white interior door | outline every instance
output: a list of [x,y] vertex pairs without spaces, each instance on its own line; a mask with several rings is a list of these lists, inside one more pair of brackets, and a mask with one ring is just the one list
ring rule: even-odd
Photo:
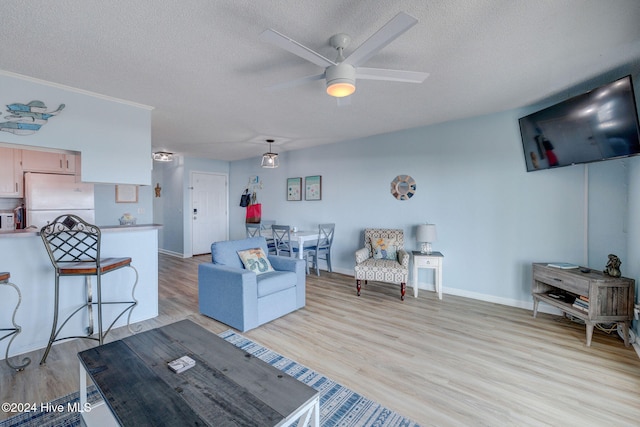
[[228,240],[228,203],[227,176],[222,174],[192,172],[191,176],[192,198],[192,255],[211,253],[211,243],[217,241]]

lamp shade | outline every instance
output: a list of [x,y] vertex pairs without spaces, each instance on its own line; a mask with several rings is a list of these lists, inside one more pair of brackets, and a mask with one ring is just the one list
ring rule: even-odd
[[437,235],[436,228],[435,224],[421,224],[417,226],[416,237],[416,242],[433,242],[437,241]]

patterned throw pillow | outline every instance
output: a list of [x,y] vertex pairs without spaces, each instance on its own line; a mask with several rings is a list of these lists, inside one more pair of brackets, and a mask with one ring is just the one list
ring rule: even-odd
[[397,242],[393,239],[387,239],[378,237],[371,239],[371,243],[373,252],[373,259],[382,259],[397,260]]
[[253,248],[237,252],[245,268],[254,272],[258,275],[272,271],[274,271],[269,261],[262,248]]

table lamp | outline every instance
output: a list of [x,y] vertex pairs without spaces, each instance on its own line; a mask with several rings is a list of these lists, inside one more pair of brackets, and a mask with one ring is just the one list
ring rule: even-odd
[[421,243],[421,248],[420,252],[424,254],[431,254],[432,250],[431,243],[437,241],[437,237],[436,228],[435,224],[430,224],[421,224],[417,226],[416,237],[417,242]]

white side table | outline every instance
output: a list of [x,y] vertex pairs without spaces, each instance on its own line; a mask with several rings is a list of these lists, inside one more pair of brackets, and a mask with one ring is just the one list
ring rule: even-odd
[[435,289],[438,294],[438,298],[442,300],[442,268],[443,254],[439,252],[432,252],[429,254],[425,254],[418,251],[412,251],[413,257],[413,281],[414,297],[418,297],[418,269],[423,268],[435,269]]

